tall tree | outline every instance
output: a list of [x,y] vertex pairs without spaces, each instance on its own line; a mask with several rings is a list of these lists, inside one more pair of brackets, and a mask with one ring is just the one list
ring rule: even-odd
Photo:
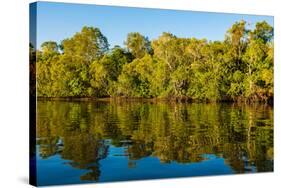
[[127,39],[124,43],[127,47],[130,52],[137,58],[141,58],[147,53],[151,53],[151,45],[149,39],[146,37],[137,32],[132,32],[127,35]]
[[58,53],[59,46],[58,45],[55,41],[47,41],[43,43],[42,42],[41,49],[42,47],[42,52],[45,53]]
[[40,51],[37,52],[37,62],[36,66],[37,84],[37,90],[39,95],[46,96],[52,96],[53,92],[52,89],[54,81],[52,77],[52,67],[59,59],[58,46],[56,42],[52,41],[46,41],[48,42],[44,42],[41,46],[42,52]]
[[263,22],[257,22],[255,28],[253,32],[251,32],[251,35],[253,39],[260,39],[265,43],[270,42],[273,38],[273,27],[269,25],[266,21],[261,21]]
[[65,54],[73,56],[77,56],[87,63],[90,63],[103,55],[108,49],[109,45],[106,37],[101,33],[100,29],[92,27],[86,27],[86,26],[82,28],[81,32],[77,32],[73,37],[63,40],[61,45],[64,53]]
[[66,70],[65,71],[67,75],[64,79],[69,89],[70,96],[88,96],[92,94],[92,90],[90,82],[90,78],[89,69],[91,63],[97,60],[103,56],[108,49],[109,45],[105,36],[101,32],[98,28],[90,27],[83,27],[81,31],[77,33],[72,37],[63,41],[62,44],[63,52],[63,56],[62,60],[65,65]]

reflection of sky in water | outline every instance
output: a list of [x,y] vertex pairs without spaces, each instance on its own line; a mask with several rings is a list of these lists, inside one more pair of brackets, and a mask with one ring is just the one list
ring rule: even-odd
[[118,181],[163,178],[199,176],[273,171],[273,109],[263,106],[243,106],[204,104],[191,104],[187,105],[181,104],[133,104],[97,103],[85,102],[81,103],[49,102],[38,102],[37,141],[37,176],[39,185],[67,184],[80,183]]
[[[180,164],[176,162],[167,163],[163,165],[157,157],[147,157],[134,161],[130,161],[126,155],[125,148],[123,147],[118,147],[110,146],[108,157],[100,161],[100,168],[101,174],[99,178],[99,182],[110,181],[135,180],[145,179],[160,178],[182,177],[189,176],[215,175],[226,174],[232,174],[233,170],[227,165],[225,165],[224,159],[211,154],[205,154],[204,156],[205,160],[195,163]],[[84,170],[71,167],[69,164],[69,160],[64,160],[58,154],[43,160],[38,154],[37,157],[37,172],[39,185],[58,184],[70,184],[79,182],[83,183],[92,182],[92,181],[81,181],[80,176],[88,172],[88,170]],[[133,166],[128,165],[133,162]]]

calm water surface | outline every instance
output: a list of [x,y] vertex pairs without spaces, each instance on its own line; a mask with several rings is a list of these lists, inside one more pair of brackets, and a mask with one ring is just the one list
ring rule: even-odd
[[263,172],[273,171],[273,110],[271,106],[261,105],[205,104],[180,104],[137,102],[74,102],[52,101],[39,101],[37,108],[37,146],[36,150],[37,158],[37,176],[39,185],[99,182],[146,179],[228,174]]

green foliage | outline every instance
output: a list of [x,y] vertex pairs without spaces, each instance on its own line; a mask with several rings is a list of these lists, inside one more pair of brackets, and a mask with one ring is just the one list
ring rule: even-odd
[[102,56],[108,49],[109,45],[106,38],[101,32],[98,28],[88,27],[83,27],[81,31],[81,32],[76,33],[73,37],[63,40],[61,45],[63,50],[63,53],[69,55],[73,57],[77,56],[81,58],[86,63],[90,63],[96,59]]
[[118,79],[119,80],[118,93],[122,95],[128,96],[145,97],[151,97],[151,87],[150,89],[151,82],[153,78],[151,76],[154,69],[154,63],[152,57],[149,55],[145,55],[143,58],[134,60],[130,63],[125,65],[121,74]]
[[165,62],[168,66],[171,71],[174,71],[179,64],[183,63],[186,57],[185,54],[185,50],[186,45],[189,41],[189,39],[182,39],[178,38],[170,33],[168,33],[164,32],[158,39],[153,41],[152,43],[152,47],[154,52],[154,56],[159,59]]
[[255,39],[260,39],[265,43],[270,42],[273,38],[273,27],[268,24],[268,23],[264,21],[262,22],[258,22],[256,25],[256,26],[255,30],[251,33],[254,40]]
[[94,96],[100,97],[107,96],[114,96],[118,95],[117,89],[117,85],[118,77],[121,73],[123,66],[128,63],[132,61],[132,55],[121,48],[117,46],[116,45],[109,53],[105,55],[100,59],[95,61],[90,65],[90,69],[89,71],[91,79],[90,78],[90,83],[92,87],[91,94]]
[[44,42],[36,54],[37,68],[37,90],[38,96],[53,97],[100,97],[119,96],[152,98],[159,97],[211,101],[229,100],[234,101],[268,101],[273,99],[273,62],[274,58],[273,37],[273,28],[265,21],[257,23],[254,29],[250,30],[247,23],[243,20],[233,24],[226,34],[224,41],[207,41],[206,39],[180,38],[170,33],[165,32],[158,38],[150,42],[147,38],[136,32],[129,33],[125,42],[126,48],[116,46],[109,50],[109,46],[106,38],[98,28],[88,27],[83,27],[81,32],[76,33],[73,37],[63,40],[61,44],[51,41]]
[[62,51],[61,55],[58,52],[59,45],[51,41],[43,43],[41,47],[43,52],[40,52],[39,60],[37,63],[37,78],[38,82],[37,89],[39,96],[58,97],[71,97],[80,96],[80,97],[93,95],[92,89],[90,82],[90,64],[102,56],[108,49],[108,43],[106,38],[102,34],[98,28],[88,27],[83,27],[81,32],[76,33],[73,37],[63,40],[61,45]]
[[42,50],[42,52],[46,54],[48,53],[52,54],[53,53],[58,53],[58,46],[56,42],[52,41],[48,41],[44,42],[41,46]]
[[104,65],[104,62],[107,60],[104,58],[99,61],[96,61],[91,64],[90,69],[91,78],[90,83],[92,87],[92,91],[91,91],[93,95],[99,97],[106,96],[107,94],[108,87],[109,83],[109,73]]
[[151,53],[151,47],[150,42],[147,37],[142,36],[140,33],[136,32],[133,32],[128,34],[127,39],[124,44],[125,44],[130,52],[137,58],[141,58],[147,53]]

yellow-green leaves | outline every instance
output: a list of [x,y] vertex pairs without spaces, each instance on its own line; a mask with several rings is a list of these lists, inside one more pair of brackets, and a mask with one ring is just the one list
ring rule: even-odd
[[129,33],[125,42],[126,48],[116,46],[109,50],[109,45],[106,38],[97,27],[84,27],[72,37],[63,40],[61,44],[52,41],[48,41],[42,44],[41,50],[37,51],[37,88],[38,96],[55,97],[102,97],[119,96],[152,98],[157,97],[180,98],[208,101],[233,100],[258,101],[267,101],[273,99],[273,61],[274,57],[273,36],[273,28],[265,22],[258,22],[254,29],[250,30],[248,25],[244,20],[233,24],[227,32],[225,41],[208,41],[207,39],[181,38],[166,32],[151,42],[144,36],[137,32]]
[[142,36],[140,33],[136,32],[132,32],[127,35],[127,39],[124,43],[127,47],[130,52],[134,55],[134,57],[138,58],[142,58],[146,53],[151,53],[151,47],[150,42],[147,37]]

